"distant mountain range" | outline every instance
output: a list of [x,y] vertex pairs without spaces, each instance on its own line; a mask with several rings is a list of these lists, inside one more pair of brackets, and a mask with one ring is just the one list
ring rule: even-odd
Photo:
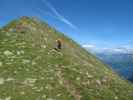
[[117,72],[122,76],[123,76],[127,79],[133,82],[133,54],[131,53],[123,53],[121,52],[117,53],[119,52],[115,53],[117,52],[111,53],[107,52],[104,52],[100,53],[96,53],[97,56],[104,62],[109,65]]
[[118,72],[119,75],[133,82],[133,48],[126,47],[112,48],[105,48],[99,49],[95,47],[96,48],[92,48],[92,46],[85,46],[85,47],[87,50],[92,52],[93,53],[105,63],[112,67],[112,69],[113,69],[117,72]]

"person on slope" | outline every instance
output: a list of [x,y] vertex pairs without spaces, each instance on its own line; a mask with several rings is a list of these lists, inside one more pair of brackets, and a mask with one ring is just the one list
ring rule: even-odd
[[62,40],[61,39],[57,39],[56,42],[56,46],[55,50],[61,50],[62,48]]

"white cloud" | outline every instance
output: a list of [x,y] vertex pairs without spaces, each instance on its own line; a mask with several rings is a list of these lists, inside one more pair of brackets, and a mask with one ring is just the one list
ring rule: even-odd
[[105,48],[94,46],[96,45],[89,44],[85,44],[81,46],[84,47],[86,49],[92,51],[90,52],[101,53],[110,53],[108,54],[113,53],[129,53],[133,54],[133,47],[126,46],[124,45],[120,47],[103,47]]
[[115,53],[133,53],[133,47],[123,46],[125,45],[118,47],[107,48],[102,50],[102,52]]
[[39,13],[47,15],[56,19],[58,18],[52,14],[53,13],[47,12],[45,11],[40,8],[35,9],[39,11]]
[[[49,15],[55,18],[70,26],[71,28],[76,29],[78,28],[68,20],[58,12],[54,6],[49,2],[46,0],[42,0],[42,1],[52,12],[55,16],[52,16],[53,15],[49,13]],[[42,10],[41,11],[42,13]]]
[[81,45],[85,48],[95,48],[95,45],[89,44],[88,44]]

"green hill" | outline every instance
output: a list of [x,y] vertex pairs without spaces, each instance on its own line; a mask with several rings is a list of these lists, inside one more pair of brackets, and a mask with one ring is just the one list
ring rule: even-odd
[[[94,56],[82,48],[72,40],[65,36],[61,33],[52,28],[47,24],[41,21],[36,18],[23,17],[13,21],[1,29],[0,30],[0,100],[133,100],[133,85],[127,81],[122,79],[107,66],[100,61]],[[63,46],[62,50],[58,51],[54,50],[57,38],[61,38],[63,42]]]

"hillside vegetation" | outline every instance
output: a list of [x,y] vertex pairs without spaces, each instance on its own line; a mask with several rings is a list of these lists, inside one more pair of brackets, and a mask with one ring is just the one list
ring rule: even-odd
[[[23,17],[13,21],[4,27],[0,29],[0,100],[133,100],[133,85],[127,81],[123,80],[107,66],[100,61],[94,56],[82,48],[72,40],[48,25],[48,24],[41,21],[36,18]],[[59,52],[53,49],[56,45],[56,40],[61,37],[63,43],[63,47]]]

